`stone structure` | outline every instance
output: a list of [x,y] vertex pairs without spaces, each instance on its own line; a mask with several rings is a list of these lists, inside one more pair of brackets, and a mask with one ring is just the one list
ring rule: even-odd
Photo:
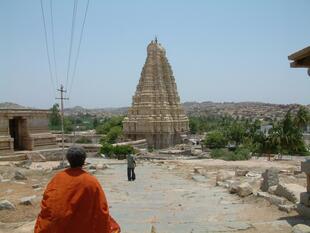
[[49,111],[45,110],[23,109],[0,109],[0,156],[3,155],[12,153],[19,150],[30,150],[50,148],[56,146],[56,137],[48,132],[48,117]]
[[307,179],[307,188],[306,192],[302,192],[300,195],[300,202],[297,206],[297,212],[302,215],[307,217],[310,218],[310,160],[305,160],[307,161],[301,162],[301,171],[306,173]]
[[180,98],[177,92],[177,88],[171,67],[166,56],[165,50],[156,39],[147,46],[147,56],[145,64],[142,70],[141,75],[133,100],[132,106],[128,111],[128,115],[123,122],[125,136],[132,140],[146,139],[149,147],[160,148],[165,148],[181,142],[181,135],[185,134],[189,129],[188,119],[183,110],[180,104]]

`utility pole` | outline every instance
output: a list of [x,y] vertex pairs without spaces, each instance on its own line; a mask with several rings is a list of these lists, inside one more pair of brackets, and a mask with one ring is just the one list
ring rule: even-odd
[[64,87],[61,83],[60,89],[58,89],[56,90],[60,92],[60,98],[56,98],[56,99],[60,99],[61,101],[61,122],[62,138],[62,151],[63,155],[62,162],[61,161],[60,166],[64,167],[65,165],[65,160],[64,143],[64,100],[68,100],[70,98],[65,98],[64,95],[64,93],[68,92],[65,89],[64,91]]

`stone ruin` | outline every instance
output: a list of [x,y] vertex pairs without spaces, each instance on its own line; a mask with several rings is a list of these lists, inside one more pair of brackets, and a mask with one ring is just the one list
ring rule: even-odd
[[133,97],[132,107],[128,111],[128,115],[123,122],[124,133],[127,138],[134,140],[146,139],[149,147],[158,148],[165,148],[182,142],[182,135],[186,134],[189,130],[189,122],[180,103],[180,98],[178,94],[175,79],[170,65],[166,56],[166,51],[156,39],[147,46],[147,56],[146,61],[141,73],[141,77],[137,86],[135,94]]
[[25,150],[29,151],[41,149],[52,148],[57,148],[56,137],[48,131],[48,118],[49,112],[48,110],[28,109],[0,109],[0,156],[14,153],[16,151],[20,151]]

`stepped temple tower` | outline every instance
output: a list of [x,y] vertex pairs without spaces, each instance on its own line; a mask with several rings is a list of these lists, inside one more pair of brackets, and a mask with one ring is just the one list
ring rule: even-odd
[[132,107],[128,111],[128,115],[123,122],[125,136],[132,140],[146,139],[149,147],[158,148],[166,148],[181,142],[181,135],[184,135],[189,129],[189,122],[180,103],[180,98],[177,92],[177,88],[171,67],[166,56],[165,50],[156,39],[147,46],[147,56],[146,61],[142,70],[140,79],[133,97]]

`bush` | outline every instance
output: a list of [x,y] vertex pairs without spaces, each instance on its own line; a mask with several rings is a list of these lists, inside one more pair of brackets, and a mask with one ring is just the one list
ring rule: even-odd
[[228,160],[224,158],[229,158],[233,156],[234,152],[229,151],[226,149],[214,149],[212,150],[211,150],[210,154],[212,158],[217,159],[219,159]]
[[105,154],[106,156],[110,158],[125,159],[127,154],[132,154],[135,152],[133,147],[129,145],[120,145],[114,146],[108,143],[103,143],[101,149],[101,153]]
[[226,149],[215,149],[211,150],[210,154],[212,158],[216,159],[220,159],[228,161],[229,161],[247,160],[251,158],[251,153],[249,149],[245,148],[238,148],[237,150],[233,152]]

